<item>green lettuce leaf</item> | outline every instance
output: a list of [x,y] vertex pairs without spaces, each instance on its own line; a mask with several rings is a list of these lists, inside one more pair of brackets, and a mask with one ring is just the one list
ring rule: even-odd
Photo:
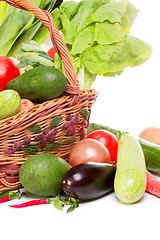
[[151,46],[145,42],[135,37],[129,36],[129,35],[125,37],[124,37],[123,41],[118,43],[116,43],[109,45],[100,45],[96,44],[95,46],[92,46],[82,53],[82,56],[84,64],[88,71],[94,74],[103,75],[111,74],[114,75],[118,72],[122,72],[126,67],[130,67],[137,66],[143,63],[148,59],[151,54],[152,50]]
[[107,21],[105,21],[101,23],[96,23],[95,26],[95,32],[94,41],[98,43],[103,45],[110,44],[117,42],[121,42],[125,36],[126,35],[123,29],[119,23],[112,23],[112,24]]
[[117,22],[121,23],[121,19],[126,11],[128,2],[124,0],[120,0],[122,1],[116,2],[112,1],[104,5],[102,5],[97,9],[96,10],[92,15],[89,15],[89,17],[86,22],[85,22],[81,28],[82,30],[90,24],[94,22],[102,22],[107,20],[111,23],[113,23]]
[[65,42],[71,57],[72,63],[77,74],[81,89],[90,88],[95,79],[96,75],[113,76],[121,74],[126,67],[130,67],[137,66],[145,62],[150,56],[153,48],[145,42],[135,37],[129,36],[130,29],[133,24],[138,13],[136,7],[127,0],[83,0],[79,2],[70,1],[62,3],[59,11],[56,17]]
[[132,4],[128,2],[126,11],[121,20],[121,24],[127,35],[128,34],[129,34],[130,29],[134,22],[138,14],[139,10]]
[[113,43],[122,41],[123,37],[126,35],[124,31],[124,30],[119,23],[114,23],[112,24],[107,21],[105,21],[101,23],[95,23],[90,25],[81,32],[79,33],[75,39],[72,47],[71,54],[76,55],[74,54],[81,53],[86,49],[92,44],[95,42],[96,42],[99,44],[105,45],[106,44],[111,44]]

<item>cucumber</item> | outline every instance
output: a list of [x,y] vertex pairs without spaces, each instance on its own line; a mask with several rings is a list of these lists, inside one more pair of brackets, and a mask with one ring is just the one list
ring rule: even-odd
[[[141,146],[145,157],[146,165],[146,166],[148,170],[156,173],[160,173],[160,146],[156,144],[150,142],[141,138],[138,138],[138,140]],[[102,125],[94,123],[90,123],[87,130],[87,134],[88,134],[94,131],[98,130],[103,129],[107,130],[112,133],[119,139],[121,135],[122,135],[125,133],[127,134],[129,132],[125,132],[118,130],[114,129],[107,126]]]

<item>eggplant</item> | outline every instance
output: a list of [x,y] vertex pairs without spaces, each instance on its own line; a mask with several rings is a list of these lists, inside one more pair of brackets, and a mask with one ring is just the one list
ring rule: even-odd
[[83,201],[96,199],[108,193],[113,192],[114,188],[114,179],[116,170],[116,166],[111,165],[111,164],[104,163],[100,163],[86,162],[88,163],[83,163],[75,166],[70,169],[65,175],[63,178],[62,183],[63,190],[66,194]]

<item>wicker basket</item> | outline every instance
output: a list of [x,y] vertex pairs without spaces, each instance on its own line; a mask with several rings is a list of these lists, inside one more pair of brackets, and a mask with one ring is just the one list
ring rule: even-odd
[[[63,63],[68,84],[65,92],[61,97],[36,105],[33,107],[23,111],[14,116],[0,121],[0,191],[15,189],[22,187],[18,177],[20,167],[28,157],[34,154],[46,151],[57,155],[67,160],[71,148],[75,143],[83,138],[87,127],[91,108],[97,97],[97,93],[94,89],[86,90],[79,90],[79,87],[75,72],[70,59],[69,53],[61,35],[53,23],[52,15],[46,11],[40,9],[27,0],[6,0],[6,2],[15,7],[32,12],[48,29],[50,32],[50,36],[53,44]],[[39,142],[35,141],[43,133],[45,128],[50,128],[49,131],[55,131],[55,141],[52,143],[47,145],[48,149]],[[21,149],[15,151],[17,141],[23,144]],[[26,145],[26,136],[30,141],[30,145]],[[71,126],[70,130],[66,123],[67,122]],[[38,133],[39,129],[43,132]],[[23,155],[26,150],[27,154]],[[35,150],[35,146],[38,148]],[[30,147],[31,151],[28,151]]]

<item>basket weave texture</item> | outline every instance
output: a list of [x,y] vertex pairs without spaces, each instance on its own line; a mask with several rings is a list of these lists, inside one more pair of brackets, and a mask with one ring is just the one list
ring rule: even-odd
[[[30,144],[35,144],[35,138],[41,134],[30,130],[29,128],[36,125],[41,129],[42,133],[44,129],[56,130],[55,141],[51,150],[50,148],[47,152],[55,154],[68,161],[68,156],[71,148],[74,144],[82,139],[85,135],[85,131],[89,118],[91,108],[97,97],[97,93],[94,89],[86,90],[80,90],[79,87],[77,78],[67,48],[61,35],[54,25],[52,17],[47,11],[40,9],[27,0],[2,0],[15,7],[32,12],[48,29],[50,32],[50,36],[54,47],[61,58],[64,66],[66,78],[68,84],[65,93],[60,97],[34,106],[26,110],[20,112],[16,115],[0,121],[0,192],[7,190],[17,189],[22,187],[18,176],[20,167],[27,158],[35,153],[28,153],[25,157],[23,146],[19,151],[15,151],[11,154],[5,153],[5,150],[9,148],[13,148],[15,143],[19,142],[23,143],[26,136],[30,139]],[[75,132],[67,132],[67,127],[63,127],[68,120],[67,118],[71,118],[74,120],[69,124],[73,124]],[[40,146],[36,153],[44,152],[47,146]]]

